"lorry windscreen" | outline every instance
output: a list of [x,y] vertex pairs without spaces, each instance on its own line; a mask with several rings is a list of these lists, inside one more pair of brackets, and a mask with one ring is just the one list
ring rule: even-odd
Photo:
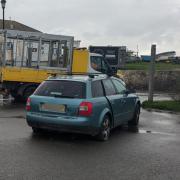
[[105,73],[107,72],[108,68],[107,64],[105,64],[103,57],[99,56],[91,56],[91,60],[90,58],[91,62],[91,67],[95,70],[100,72]]

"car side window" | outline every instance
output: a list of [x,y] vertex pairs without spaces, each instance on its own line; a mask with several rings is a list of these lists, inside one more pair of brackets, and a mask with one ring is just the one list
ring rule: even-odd
[[101,81],[97,80],[99,81],[96,81],[92,82],[92,96],[95,97],[100,97],[104,96],[103,88],[102,85]]
[[115,95],[116,93],[115,87],[114,86],[111,80],[109,79],[105,79],[107,80],[103,80],[103,83],[106,95]]
[[126,88],[120,81],[113,79],[112,78],[113,83],[116,88],[118,94],[123,94],[126,89]]

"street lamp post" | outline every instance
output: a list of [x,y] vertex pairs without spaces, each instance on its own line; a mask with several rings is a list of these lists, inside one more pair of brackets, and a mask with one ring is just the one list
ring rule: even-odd
[[6,2],[6,0],[1,0],[1,3],[3,11],[3,31],[5,28],[5,17],[4,13]]

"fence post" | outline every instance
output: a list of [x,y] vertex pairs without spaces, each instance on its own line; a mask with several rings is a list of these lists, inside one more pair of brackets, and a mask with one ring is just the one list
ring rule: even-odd
[[149,90],[148,101],[153,101],[154,86],[154,81],[155,67],[156,52],[156,45],[152,45],[151,48],[151,60],[149,70]]

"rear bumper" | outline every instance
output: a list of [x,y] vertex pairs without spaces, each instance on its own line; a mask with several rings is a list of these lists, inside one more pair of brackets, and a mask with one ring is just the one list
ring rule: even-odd
[[93,135],[93,136],[98,134],[99,130],[99,127],[93,126],[89,118],[83,117],[62,117],[64,116],[56,117],[52,117],[46,116],[39,114],[28,112],[26,118],[28,125],[32,127],[36,127],[39,128],[52,130],[66,132],[80,133]]

